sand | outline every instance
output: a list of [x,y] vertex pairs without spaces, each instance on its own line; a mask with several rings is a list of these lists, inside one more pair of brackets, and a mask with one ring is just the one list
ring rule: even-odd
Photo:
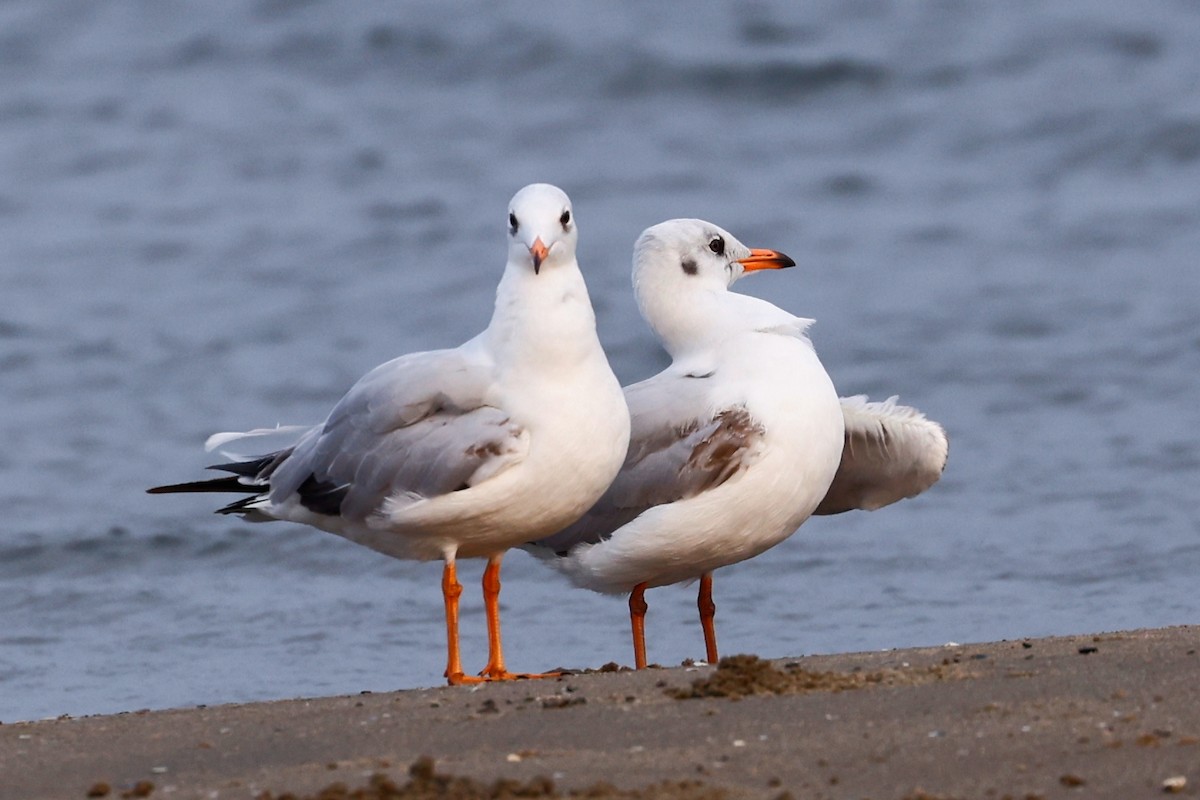
[[305,797],[340,782],[326,797],[345,797],[366,786],[359,796],[511,796],[519,790],[540,797],[609,783],[609,796],[771,798],[1117,798],[1200,795],[1200,627],[1177,628],[777,660],[729,658],[720,666],[584,674],[471,688],[453,687],[0,725],[0,798],[166,797],[199,798]]

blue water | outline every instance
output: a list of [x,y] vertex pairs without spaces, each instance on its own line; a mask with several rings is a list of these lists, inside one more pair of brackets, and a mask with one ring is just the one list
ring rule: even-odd
[[[611,362],[623,381],[646,377],[665,363],[633,304],[627,276],[632,243],[643,227],[673,216],[709,217],[752,245],[786,250],[802,266],[738,285],[817,322],[814,341],[843,394],[899,395],[947,426],[952,450],[944,480],[923,497],[880,511],[813,520],[771,553],[716,574],[722,650],[776,656],[1200,622],[1200,164],[1200,8],[1189,2],[711,2],[678,9],[597,4],[246,2],[170,3],[13,0],[0,6],[0,651],[0,720],[437,685],[444,663],[438,565],[395,562],[327,534],[283,524],[252,526],[211,514],[212,498],[145,496],[145,486],[197,476],[209,432],[318,420],[363,371],[401,352],[455,345],[484,326],[502,264],[506,200],[528,181],[554,181],[574,197],[582,258]],[[505,568],[505,633],[511,667],[527,670],[631,661],[624,602],[575,589],[521,553]],[[650,592],[650,659],[667,665],[703,655],[691,587]],[[466,665],[485,661],[478,564],[463,565]]]

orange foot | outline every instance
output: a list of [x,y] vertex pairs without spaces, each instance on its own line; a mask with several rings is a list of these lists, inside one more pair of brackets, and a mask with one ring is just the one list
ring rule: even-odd
[[483,677],[471,675],[467,675],[461,672],[457,672],[446,676],[449,685],[453,686],[462,685],[468,685],[485,683],[489,680]]
[[563,674],[557,672],[541,673],[512,673],[505,670],[490,670],[486,669],[479,675],[469,675],[459,672],[447,676],[449,685],[472,685],[493,682],[534,679],[542,679],[559,677]]
[[498,681],[503,681],[533,679],[543,679],[561,677],[562,673],[557,672],[539,673],[512,673],[508,671],[489,673],[485,670],[482,674],[485,680]]

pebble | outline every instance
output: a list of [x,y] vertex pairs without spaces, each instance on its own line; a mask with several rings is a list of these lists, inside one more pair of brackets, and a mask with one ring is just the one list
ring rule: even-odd
[[1163,791],[1169,793],[1179,793],[1183,792],[1187,785],[1187,780],[1185,776],[1179,775],[1166,778],[1163,782],[1162,787]]

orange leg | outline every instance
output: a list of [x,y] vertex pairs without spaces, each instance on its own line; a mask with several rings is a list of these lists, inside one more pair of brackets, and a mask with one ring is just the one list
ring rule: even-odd
[[711,664],[717,664],[718,658],[714,620],[716,607],[712,597],[712,573],[706,573],[701,577],[697,603],[705,641],[707,662]]
[[510,680],[526,678],[539,678],[558,677],[561,673],[516,674],[508,672],[505,666],[500,626],[499,596],[501,587],[500,573],[502,554],[491,557],[483,574],[482,587],[485,604],[488,631],[489,651],[488,663],[480,674],[484,680]]
[[487,665],[481,673],[483,677],[498,680],[516,678],[506,670],[504,661],[500,627],[499,596],[501,585],[500,576],[501,556],[497,555],[489,559],[482,581],[482,588],[485,605],[488,634],[489,657]]
[[456,566],[454,560],[446,560],[444,568],[442,586],[445,608],[447,636],[448,661],[445,676],[451,685],[479,682],[479,678],[464,675],[459,647],[459,633],[458,618],[459,600],[463,589],[456,576]]
[[633,588],[629,601],[635,661],[635,669],[644,669],[647,665],[645,641],[645,617],[648,607],[644,599],[644,593],[647,585],[644,581]]

